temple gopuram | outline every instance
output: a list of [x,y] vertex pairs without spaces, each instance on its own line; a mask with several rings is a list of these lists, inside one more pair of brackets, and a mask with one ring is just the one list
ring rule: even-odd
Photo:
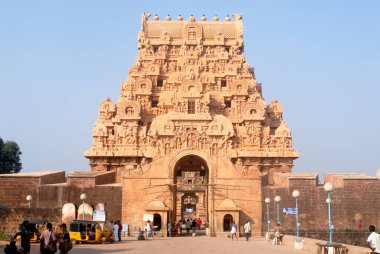
[[[0,175],[0,232],[9,233],[17,229],[21,219],[41,219],[50,221],[57,225],[62,222],[69,224],[72,219],[92,219],[100,221],[120,220],[124,224],[129,224],[127,230],[130,236],[143,230],[148,219],[153,221],[157,235],[166,236],[168,222],[172,225],[180,220],[201,219],[203,223],[197,233],[206,232],[210,237],[230,234],[232,221],[238,225],[238,233],[242,235],[244,222],[251,221],[254,234],[261,234],[279,222],[285,230],[294,230],[296,221],[294,214],[285,213],[296,206],[292,192],[297,189],[300,194],[298,198],[299,220],[302,230],[326,229],[328,224],[326,199],[327,195],[317,173],[292,173],[293,161],[299,157],[299,152],[293,148],[291,131],[283,117],[283,106],[276,98],[268,102],[264,100],[262,86],[256,79],[254,70],[248,63],[244,54],[243,19],[238,13],[221,21],[216,16],[209,22],[204,15],[198,20],[192,15],[185,21],[181,15],[174,21],[169,15],[163,20],[144,13],[141,18],[141,29],[137,35],[138,53],[134,65],[130,67],[127,79],[122,82],[119,98],[114,102],[109,97],[100,103],[99,116],[92,131],[92,145],[83,154],[89,160],[90,170],[72,172],[47,170],[38,172]],[[380,181],[375,177],[362,174],[339,174],[329,173],[324,176],[324,182],[330,182],[334,188],[331,197],[333,209],[331,214],[335,229],[353,229],[379,223],[380,197]]]
[[147,14],[142,14],[141,30],[138,34],[138,55],[134,65],[130,68],[128,77],[121,85],[120,95],[116,103],[107,98],[100,104],[99,115],[93,130],[93,145],[84,154],[89,159],[92,171],[116,171],[116,181],[122,184],[122,219],[139,224],[144,213],[152,213],[160,215],[164,225],[169,221],[199,217],[204,221],[210,221],[211,233],[223,231],[223,225],[250,219],[261,222],[261,182],[264,177],[270,184],[274,172],[291,172],[293,161],[300,155],[293,149],[291,132],[283,117],[283,107],[275,98],[268,105],[262,95],[262,84],[256,80],[254,70],[248,63],[244,54],[243,25],[242,16],[237,14],[222,21],[216,17],[210,22],[203,16],[199,21],[192,16],[186,21],[180,16],[174,22],[169,15],[162,21],[156,16],[150,21]]

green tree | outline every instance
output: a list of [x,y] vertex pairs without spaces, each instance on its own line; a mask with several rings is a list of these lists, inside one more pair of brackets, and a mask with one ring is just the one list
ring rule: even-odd
[[20,156],[22,153],[17,143],[13,141],[8,141],[4,142],[0,137],[0,174],[15,173],[19,173],[22,168],[22,164],[20,161]]

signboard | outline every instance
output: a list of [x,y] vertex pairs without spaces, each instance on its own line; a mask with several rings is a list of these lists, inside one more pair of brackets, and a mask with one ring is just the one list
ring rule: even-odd
[[283,208],[283,213],[287,215],[294,215],[298,213],[298,208]]
[[106,212],[103,210],[95,210],[93,213],[93,219],[94,221],[98,221],[102,222],[106,221]]
[[122,224],[122,235],[124,236],[128,236],[128,234],[129,224]]
[[144,214],[143,219],[143,221],[148,221],[149,219],[152,223],[153,221],[153,215],[151,214]]

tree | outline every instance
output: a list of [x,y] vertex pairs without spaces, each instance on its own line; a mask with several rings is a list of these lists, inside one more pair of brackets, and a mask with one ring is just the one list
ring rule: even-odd
[[4,142],[0,137],[0,174],[15,173],[19,173],[22,168],[22,164],[20,161],[20,156],[22,153],[17,143],[13,141],[8,141]]

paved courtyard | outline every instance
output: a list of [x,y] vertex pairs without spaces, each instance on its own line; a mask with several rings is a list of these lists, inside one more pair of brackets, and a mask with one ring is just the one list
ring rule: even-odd
[[[166,254],[174,253],[189,254],[211,254],[215,253],[236,254],[250,254],[255,253],[259,254],[263,253],[268,254],[287,254],[294,253],[305,254],[309,252],[301,250],[295,250],[289,246],[276,246],[269,244],[262,238],[257,238],[251,239],[248,242],[241,238],[237,241],[233,241],[229,238],[211,238],[203,236],[201,237],[161,238],[157,238],[152,240],[138,241],[134,238],[128,238],[120,242],[109,244],[83,244],[75,245],[73,249],[70,253],[73,254],[79,253],[83,254],[104,253],[110,253],[114,254],[125,253],[143,253]],[[38,246],[34,244],[31,254],[38,254]]]

